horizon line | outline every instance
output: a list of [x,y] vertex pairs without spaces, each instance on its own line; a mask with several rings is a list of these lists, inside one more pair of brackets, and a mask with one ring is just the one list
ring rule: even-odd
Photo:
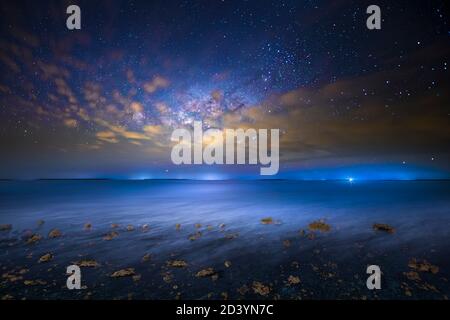
[[9,178],[0,178],[0,181],[20,182],[47,181],[312,181],[310,182],[319,181],[344,181],[352,183],[359,181],[450,181],[450,178],[416,178],[406,179],[393,178],[389,179],[357,178],[353,178],[351,181],[347,178],[314,179],[281,178],[240,178],[218,179],[209,179],[187,178],[147,178],[143,179],[123,178],[37,178],[31,179]]

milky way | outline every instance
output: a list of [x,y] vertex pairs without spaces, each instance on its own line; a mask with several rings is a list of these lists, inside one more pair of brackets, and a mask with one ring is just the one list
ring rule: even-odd
[[2,152],[1,178],[168,177],[172,178],[195,177],[213,173],[221,177],[253,177],[254,168],[175,167],[170,162],[170,133],[174,128],[191,126],[194,121],[201,120],[206,128],[280,128],[280,177],[306,177],[302,173],[314,172],[312,178],[338,178],[353,172],[376,178],[373,170],[389,178],[404,174],[408,177],[449,177],[449,110],[448,88],[449,26],[443,3],[379,2],[383,17],[381,30],[368,30],[366,24],[368,3],[361,1],[150,1],[78,1],[82,14],[82,30],[67,30],[66,3],[16,1],[1,3],[0,44],[0,140]]

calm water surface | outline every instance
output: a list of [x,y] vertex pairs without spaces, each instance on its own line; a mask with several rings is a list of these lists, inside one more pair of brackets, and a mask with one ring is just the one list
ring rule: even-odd
[[[56,181],[0,182],[0,224],[12,224],[12,230],[0,231],[0,266],[2,270],[0,296],[5,298],[50,299],[58,298],[77,299],[174,299],[254,299],[261,298],[302,299],[416,299],[420,298],[445,299],[450,293],[449,276],[450,258],[450,181],[386,181],[382,182],[300,181]],[[80,260],[94,260],[100,265],[95,268],[82,268],[82,283],[87,288],[77,291],[66,290],[65,267]],[[381,291],[368,291],[366,285],[366,267],[372,264],[380,265],[383,273]],[[308,230],[309,224],[320,219],[332,228],[327,232]],[[438,266],[439,272],[419,271],[410,264],[414,258],[419,264]],[[111,278],[112,273],[123,268],[133,268],[135,277]],[[385,223],[395,228],[394,234],[373,230],[373,223]],[[213,267],[214,277],[196,277],[197,271]],[[183,260],[188,266],[181,268],[168,266],[166,261]],[[61,237],[49,240],[48,233],[55,228],[63,232]],[[38,263],[39,257],[49,252],[54,257],[50,262]],[[39,234],[43,239],[33,244],[26,244],[31,234]],[[259,282],[270,291],[263,295],[256,289]],[[105,235],[113,231],[117,233],[113,240],[104,240]],[[271,217],[274,223],[262,224],[260,219]],[[299,284],[288,280],[290,276],[299,278]],[[92,225],[91,230],[84,230],[86,222]],[[127,226],[133,226],[135,230],[127,231]],[[113,230],[112,223],[120,226]],[[146,253],[150,258],[143,262]]]

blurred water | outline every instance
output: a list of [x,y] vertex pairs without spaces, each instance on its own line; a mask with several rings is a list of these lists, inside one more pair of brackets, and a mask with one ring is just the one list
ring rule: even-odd
[[[356,273],[365,278],[365,264],[385,264],[385,271],[392,269],[393,287],[383,293],[387,299],[399,294],[398,279],[403,271],[407,271],[407,260],[413,257],[427,258],[440,265],[440,277],[447,277],[449,267],[450,213],[450,183],[446,181],[380,181],[376,182],[310,181],[60,181],[0,182],[0,224],[13,224],[12,232],[1,232],[2,246],[0,262],[6,268],[26,265],[40,273],[44,267],[26,258],[31,252],[36,257],[49,251],[55,254],[54,268],[62,268],[80,257],[92,258],[103,262],[102,276],[119,268],[140,265],[143,254],[151,252],[154,271],[142,270],[142,274],[151,273],[142,282],[147,286],[136,291],[139,298],[170,298],[175,294],[173,289],[150,290],[160,279],[161,267],[171,256],[189,261],[192,274],[202,267],[215,266],[223,269],[224,260],[237,261],[239,266],[231,276],[224,270],[223,280],[219,286],[223,291],[250,281],[254,277],[274,283],[280,272],[279,268],[298,260],[306,265],[329,261],[348,267],[340,272],[342,277],[352,277]],[[25,230],[45,235],[53,228],[59,228],[65,235],[60,239],[45,239],[35,246],[13,242],[21,239]],[[332,228],[330,232],[319,236],[314,240],[299,239],[299,230],[308,228],[308,223],[323,218]],[[341,297],[343,292],[326,291],[317,280],[311,279],[310,284],[320,292],[316,298],[330,298]],[[100,292],[98,298],[112,297],[113,293],[119,296],[129,289],[128,284],[111,287],[112,283],[105,286],[109,290]],[[392,235],[375,232],[372,228],[373,223],[386,223],[395,227],[397,231]],[[203,298],[206,283],[194,290],[191,284],[181,295],[193,298]],[[118,238],[106,242],[101,238],[111,230],[111,223],[121,224]],[[271,216],[279,224],[262,226],[260,219]],[[188,240],[188,235],[202,231],[201,237],[194,241]],[[440,294],[448,294],[448,283],[440,284]],[[99,275],[92,274],[93,287],[99,286]],[[325,257],[313,256],[314,249],[326,253]],[[135,232],[127,232],[124,228],[128,225],[136,226]],[[293,245],[286,249],[282,242],[288,238]],[[139,227],[147,223],[151,228],[144,233]],[[26,293],[40,299],[39,290]],[[91,231],[82,230],[88,221],[93,227]],[[56,297],[73,294],[59,291],[54,293]],[[188,281],[188,275],[179,275],[181,283]],[[228,235],[238,235],[237,239],[224,239]],[[45,220],[44,224],[38,228],[37,220]],[[181,230],[175,231],[175,224],[181,224]],[[22,295],[20,288],[16,288],[16,295]],[[307,270],[302,275],[312,278]],[[202,224],[198,231],[193,224]],[[219,228],[220,223],[227,226],[223,229]],[[295,294],[289,291],[288,298]]]

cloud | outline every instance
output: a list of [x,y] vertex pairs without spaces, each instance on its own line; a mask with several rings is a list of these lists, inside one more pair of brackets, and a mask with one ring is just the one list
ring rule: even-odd
[[170,112],[170,108],[166,103],[162,102],[157,102],[156,104],[155,102],[155,107],[161,115],[166,115]]
[[[415,96],[400,96],[398,92],[403,86],[405,77],[413,76],[415,70],[408,70],[402,73],[386,71],[366,76],[345,79],[317,88],[299,88],[280,95],[257,106],[242,109],[237,112],[229,112],[223,118],[223,126],[235,128],[279,128],[281,132],[280,143],[280,150],[283,161],[296,161],[326,159],[340,159],[356,157],[388,157],[397,155],[420,154],[431,154],[437,152],[450,142],[450,129],[448,125],[448,112],[449,96],[443,90],[437,95],[435,91],[424,91],[411,86],[408,92],[413,92]],[[385,83],[389,78],[389,86]],[[446,87],[445,81],[441,87]]]
[[161,133],[163,130],[162,126],[158,125],[147,125],[143,127],[144,132],[145,132],[150,135],[156,135],[161,134]]
[[67,127],[72,128],[76,128],[78,125],[78,121],[75,119],[64,119],[64,125]]
[[115,133],[111,131],[101,131],[96,133],[96,136],[99,140],[111,143],[117,143],[119,142],[117,138]]
[[144,83],[143,87],[146,92],[149,93],[153,93],[160,89],[168,87],[170,83],[169,80],[163,77],[159,76],[155,76],[150,82]]

